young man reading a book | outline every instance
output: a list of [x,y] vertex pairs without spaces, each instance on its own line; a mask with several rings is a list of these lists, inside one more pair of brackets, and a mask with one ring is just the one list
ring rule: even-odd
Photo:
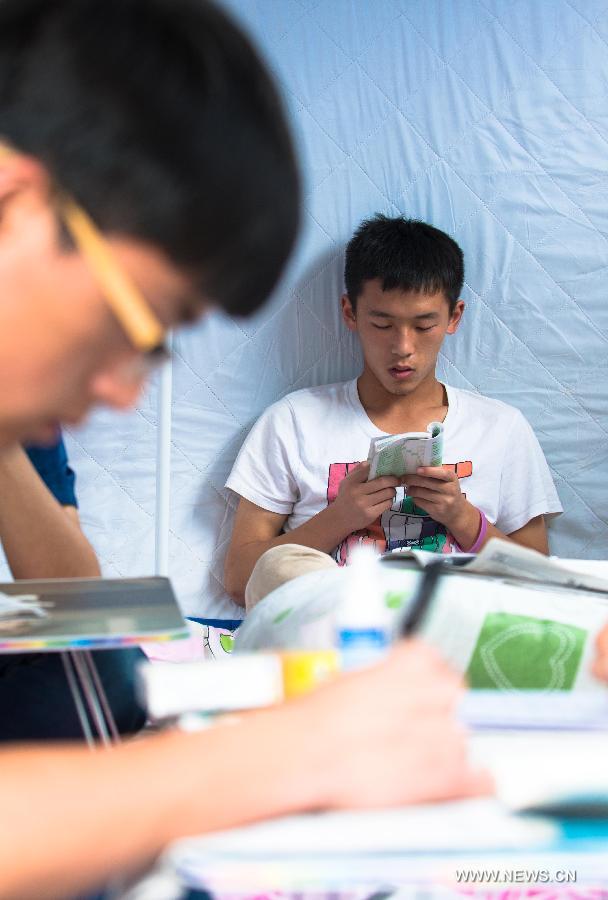
[[[346,327],[359,336],[364,358],[363,372],[355,381],[295,391],[269,408],[257,422],[241,450],[226,485],[241,497],[226,563],[225,586],[233,598],[248,608],[284,581],[315,568],[345,564],[355,546],[372,543],[379,552],[409,547],[439,552],[477,551],[494,535],[546,553],[548,549],[545,516],[562,511],[544,456],[531,427],[515,407],[440,383],[434,372],[443,340],[457,331],[465,309],[460,296],[464,279],[463,253],[451,237],[423,222],[379,215],[361,224],[347,247],[342,312]],[[403,478],[384,476],[368,481],[370,440],[386,435],[425,431],[431,422],[443,422],[443,466],[422,468]]]

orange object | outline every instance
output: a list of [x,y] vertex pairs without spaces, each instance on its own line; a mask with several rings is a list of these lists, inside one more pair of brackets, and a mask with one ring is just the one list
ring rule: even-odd
[[334,650],[323,650],[319,651],[289,651],[281,654],[283,672],[284,698],[294,697],[308,692],[327,680],[339,671],[340,665],[339,654]]

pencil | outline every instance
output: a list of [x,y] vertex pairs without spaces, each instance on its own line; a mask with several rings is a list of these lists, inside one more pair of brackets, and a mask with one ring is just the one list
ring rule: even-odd
[[401,635],[406,638],[419,630],[427,614],[434,596],[437,583],[443,571],[443,562],[434,562],[424,568],[423,572],[418,584],[415,596],[408,608],[401,625]]

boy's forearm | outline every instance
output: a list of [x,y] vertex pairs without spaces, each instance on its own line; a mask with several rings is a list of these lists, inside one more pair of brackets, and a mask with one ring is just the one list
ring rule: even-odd
[[[488,521],[482,548],[492,538],[496,538],[534,549],[546,555],[549,551],[546,528],[544,517],[540,516],[531,520],[520,529],[510,534],[505,533]],[[464,514],[455,521],[449,525],[451,531],[458,544],[466,550],[474,545],[479,534],[480,521],[478,509],[467,502],[464,510]]]
[[220,724],[200,734],[165,734],[96,753],[75,746],[44,749],[17,747],[0,752],[1,831],[0,852],[0,897],[57,897],[88,891],[116,874],[144,867],[172,840],[193,834],[232,828],[262,818],[325,808],[378,807],[443,799],[489,791],[491,784],[467,765],[464,737],[452,716],[461,692],[459,681],[429,647],[406,641],[375,666],[337,677],[315,691],[279,707],[244,714],[236,724]]
[[116,872],[136,869],[150,862],[168,842],[182,836],[231,827],[256,819],[321,806],[324,797],[319,773],[326,769],[322,743],[311,739],[289,707],[252,715],[235,725],[219,726],[199,735],[165,734],[108,751],[94,753],[80,748],[37,749],[17,748],[0,753],[0,788],[2,795],[3,838],[0,844],[0,896],[5,897],[58,897],[94,887]]
[[13,575],[16,579],[66,577],[96,577],[101,573],[93,550],[77,524],[69,519],[65,511],[49,491],[20,447],[13,447],[0,453],[0,539]]
[[257,541],[241,545],[230,554],[226,568],[225,586],[228,592],[237,603],[244,606],[245,588],[257,561],[268,549],[284,544],[298,544],[329,553],[353,530],[343,520],[339,513],[330,505],[301,526],[267,541]]

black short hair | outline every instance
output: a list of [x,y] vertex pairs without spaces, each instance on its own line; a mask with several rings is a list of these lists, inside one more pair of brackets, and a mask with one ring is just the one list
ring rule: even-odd
[[443,292],[452,312],[460,296],[464,280],[464,259],[462,250],[454,240],[444,232],[422,221],[400,217],[391,218],[379,214],[362,222],[347,245],[345,265],[345,281],[346,291],[353,309],[366,281],[380,279],[384,291],[396,289],[431,294]]
[[209,0],[0,0],[0,138],[41,161],[59,186],[73,195],[104,232],[141,239],[154,245],[187,274],[207,298],[235,314],[249,314],[271,293],[294,242],[298,224],[299,174],[282,104],[268,71],[247,37]]

